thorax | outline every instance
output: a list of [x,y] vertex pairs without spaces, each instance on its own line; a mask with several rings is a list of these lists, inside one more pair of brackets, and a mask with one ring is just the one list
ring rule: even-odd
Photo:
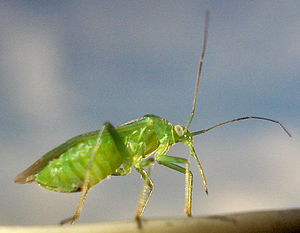
[[166,144],[170,146],[174,144],[173,127],[169,122],[157,116],[153,115],[146,115],[140,119],[127,123],[121,126],[120,129],[123,127],[132,128],[132,130],[128,130],[126,134],[122,134],[122,130],[120,130],[120,135],[123,139],[123,140],[129,151],[132,155],[134,160],[137,159],[141,159],[146,158],[156,151],[156,150],[162,143]]

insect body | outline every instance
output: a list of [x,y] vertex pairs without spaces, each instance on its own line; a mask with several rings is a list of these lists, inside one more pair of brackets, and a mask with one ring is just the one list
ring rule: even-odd
[[[155,115],[147,115],[139,119],[124,124],[115,128],[108,122],[104,124],[101,131],[95,131],[74,137],[46,154],[39,160],[29,168],[22,175],[15,178],[15,182],[20,183],[27,183],[35,181],[47,189],[59,192],[76,192],[81,190],[88,166],[88,163],[97,142],[99,132],[101,132],[100,141],[94,156],[92,164],[90,168],[90,175],[88,185],[89,188],[100,182],[110,175],[125,175],[130,173],[132,165],[137,168],[142,167],[144,162],[141,160],[146,158],[155,151],[158,158],[167,151],[169,147],[178,142],[184,140],[177,134],[183,134],[184,130],[181,126],[174,127],[167,121]],[[186,140],[192,140],[191,134]],[[41,164],[45,161],[45,166]]]
[[[284,127],[277,121],[262,117],[250,116],[235,119],[218,124],[207,129],[190,133],[188,129],[193,118],[197,96],[200,77],[206,45],[207,38],[208,16],[207,11],[203,46],[195,91],[192,111],[186,126],[177,125],[173,126],[171,123],[164,119],[154,115],[146,115],[139,119],[131,121],[117,127],[108,122],[104,123],[100,130],[80,135],[71,139],[47,153],[27,169],[15,177],[14,181],[21,184],[28,183],[35,181],[45,188],[53,191],[70,193],[80,191],[81,195],[79,203],[74,216],[62,221],[61,223],[71,222],[72,223],[79,217],[85,198],[89,189],[110,175],[117,176],[124,176],[131,172],[132,166],[140,174],[144,181],[136,212],[136,219],[139,220],[149,199],[153,188],[153,184],[150,176],[153,165],[155,161],[160,164],[169,168],[177,171],[185,175],[185,211],[188,216],[191,216],[192,189],[193,181],[193,175],[190,169],[189,161],[185,158],[171,156],[167,155],[169,147],[179,142],[183,143],[189,148],[190,154],[196,161],[202,178],[204,189],[207,194],[207,185],[203,170],[194,149],[193,142],[193,137],[225,124],[237,121],[249,119],[257,119],[270,121],[279,124],[286,132],[290,136]],[[154,158],[148,157],[154,153]],[[144,169],[148,167],[148,171]]]

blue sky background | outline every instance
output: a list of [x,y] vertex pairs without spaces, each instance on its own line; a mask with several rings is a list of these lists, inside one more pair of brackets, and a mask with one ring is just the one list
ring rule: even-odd
[[[223,121],[247,115],[257,115],[279,120],[293,133],[293,138],[289,139],[277,125],[262,121],[250,120],[218,128],[206,134],[195,137],[195,147],[206,174],[208,183],[209,195],[205,195],[196,165],[191,158],[192,170],[195,176],[192,211],[194,215],[220,214],[239,211],[282,208],[296,208],[300,206],[300,151],[299,147],[300,133],[300,1],[173,1],[166,1],[13,1],[0,1],[0,153],[1,161],[0,224],[57,224],[60,220],[72,215],[77,205],[79,194],[64,194],[47,191],[36,184],[20,185],[13,184],[13,178],[45,153],[73,136],[100,128],[103,121],[110,120],[115,126],[149,113],[168,119],[173,124],[185,124],[191,109],[195,81],[202,44],[205,12],[208,7],[211,11],[208,43],[195,117],[190,127],[191,131],[202,129]],[[126,177],[114,177],[99,184],[90,191],[79,222],[111,221],[133,218],[142,182],[137,173],[134,171]],[[171,216],[184,216],[184,176],[164,167],[155,164],[152,177],[155,187],[151,198],[143,216],[148,217]],[[175,145],[168,154],[190,158],[184,145]]]

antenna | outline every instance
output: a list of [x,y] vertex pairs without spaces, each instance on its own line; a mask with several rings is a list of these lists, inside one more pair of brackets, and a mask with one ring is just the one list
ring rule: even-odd
[[202,51],[200,61],[197,78],[194,95],[192,111],[191,111],[189,119],[187,123],[186,128],[188,129],[192,121],[194,114],[196,103],[198,93],[200,77],[201,76],[201,72],[203,64],[204,58],[207,42],[208,30],[208,26],[210,11],[206,9],[205,26],[204,37]]
[[292,136],[284,126],[278,121],[271,119],[263,117],[253,116],[246,116],[244,117],[238,118],[223,122],[213,126],[207,129],[202,130],[191,133],[193,136],[198,135],[204,133],[222,125],[238,121],[250,119],[255,119],[269,121],[278,124],[286,133],[289,137],[293,137]]

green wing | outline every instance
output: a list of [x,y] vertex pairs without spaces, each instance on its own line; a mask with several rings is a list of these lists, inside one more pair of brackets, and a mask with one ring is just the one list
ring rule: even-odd
[[[83,142],[92,138],[96,138],[99,133],[99,129],[88,133],[79,135],[72,138],[50,151],[44,155],[28,168],[16,176],[14,180],[15,183],[24,184],[33,182],[35,179],[35,174],[41,171],[44,167],[48,165],[49,162],[59,157],[60,155],[79,143]],[[150,123],[147,117],[144,117],[139,119],[128,122],[116,128],[121,137],[123,137],[129,134],[139,128]]]
[[35,180],[35,176],[34,175],[40,171],[46,166],[47,166],[49,162],[57,158],[63,153],[75,145],[79,143],[94,137],[97,137],[97,135],[99,131],[95,131],[76,136],[55,148],[44,155],[28,168],[19,174],[15,177],[14,182],[17,183],[21,184],[33,182]]

